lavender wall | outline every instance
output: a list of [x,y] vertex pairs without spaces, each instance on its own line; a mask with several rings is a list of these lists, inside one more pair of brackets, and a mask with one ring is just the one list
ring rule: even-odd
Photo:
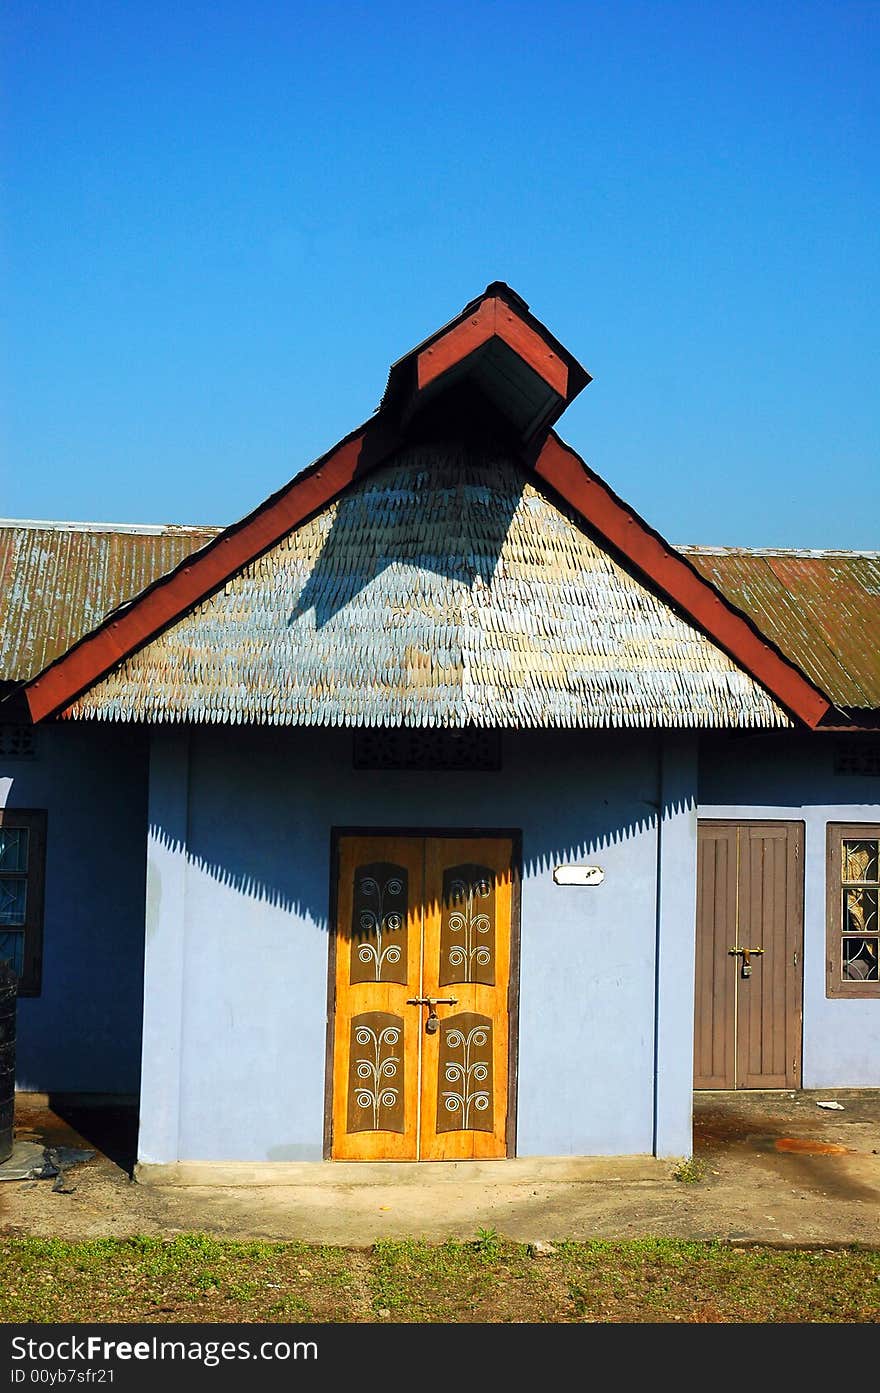
[[830,1000],[825,997],[826,834],[828,822],[880,822],[880,778],[834,773],[835,736],[809,737],[793,733],[789,735],[732,737],[704,739],[701,751],[699,789],[699,817],[720,818],[803,820],[805,827],[803,1083],[805,1088],[880,1087],[880,1000]]
[[[49,811],[43,994],[19,1007],[18,1087],[43,1091],[135,1093],[139,1085],[142,1013],[145,1009],[142,1159],[301,1159],[321,1156],[330,843],[333,824],[521,827],[524,857],[518,1150],[520,1154],[649,1152],[684,1154],[690,1149],[690,1078],[692,1039],[695,743],[689,736],[548,733],[505,737],[503,770],[495,774],[374,774],[354,771],[348,733],[233,730],[154,733],[148,839],[146,735],[123,727],[61,726],[38,730],[36,759],[9,761],[0,768],[0,803]],[[830,1001],[825,998],[825,836],[828,821],[880,821],[880,779],[833,773],[834,741],[778,735],[702,738],[699,762],[699,816],[804,820],[805,826],[804,1085],[819,1088],[880,1085],[880,1000]],[[584,860],[604,866],[605,882],[593,889],[557,887],[553,866]],[[145,848],[151,856],[146,909],[147,993],[143,1006]]]
[[[354,771],[349,732],[196,729],[189,736],[158,730],[152,740],[141,1161],[319,1159],[322,1155],[331,827],[519,827],[523,837],[522,934],[518,1154],[684,1154],[690,1150],[696,765],[693,740],[629,734],[539,733],[506,736],[500,773],[373,773]],[[586,860],[603,866],[606,880],[596,888],[559,888],[552,879],[555,865]],[[665,1010],[659,1019],[654,1006],[658,976],[663,982]],[[664,862],[669,868],[661,901],[657,889]],[[656,816],[663,803],[660,841]]]
[[147,795],[147,739],[132,729],[67,724],[37,728],[34,759],[0,759],[0,806],[47,810],[46,882],[42,987],[41,996],[18,1001],[17,1087],[24,1090],[137,1094],[139,1084],[143,969],[143,921]]

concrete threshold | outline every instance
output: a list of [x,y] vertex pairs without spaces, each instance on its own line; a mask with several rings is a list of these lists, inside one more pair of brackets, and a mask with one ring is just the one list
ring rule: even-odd
[[27,1109],[55,1111],[59,1105],[71,1107],[94,1109],[128,1107],[136,1110],[139,1103],[138,1094],[75,1091],[71,1092],[54,1092],[50,1093],[15,1089],[15,1106]]
[[674,1161],[645,1155],[617,1157],[525,1157],[512,1159],[436,1162],[351,1162],[335,1161],[281,1162],[217,1162],[183,1161],[171,1164],[138,1163],[133,1177],[140,1185],[187,1187],[221,1186],[230,1188],[286,1186],[316,1188],[384,1186],[483,1185],[585,1184],[662,1182],[669,1179]]

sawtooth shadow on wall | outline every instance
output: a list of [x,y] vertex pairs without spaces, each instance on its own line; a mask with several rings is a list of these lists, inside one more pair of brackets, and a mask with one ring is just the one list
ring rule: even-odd
[[[285,786],[284,765],[266,756],[272,735],[261,734],[241,768],[226,771],[226,782],[219,777],[216,759],[206,750],[194,756],[193,766],[206,780],[196,807],[191,809],[186,847],[181,837],[153,820],[149,835],[164,850],[186,854],[190,870],[255,901],[307,918],[327,930],[332,827],[398,833],[404,828],[446,833],[491,829],[522,831],[523,879],[547,875],[558,865],[592,860],[633,838],[650,833],[653,850],[641,852],[644,873],[653,874],[660,793],[660,738],[636,732],[620,740],[599,732],[515,732],[524,753],[506,773],[414,772],[371,772],[340,769],[339,759],[323,767],[314,749],[331,740],[336,751],[351,735],[338,732],[300,733],[297,746],[315,762],[301,770],[301,784]],[[682,800],[665,801],[664,816],[688,810]],[[235,810],[230,811],[227,782],[235,784]],[[336,777],[338,792],[328,802],[327,787]],[[597,769],[592,752],[602,750]]]

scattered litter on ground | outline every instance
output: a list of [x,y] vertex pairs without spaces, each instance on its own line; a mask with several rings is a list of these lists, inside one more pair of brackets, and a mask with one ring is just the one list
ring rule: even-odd
[[822,1109],[840,1111],[844,1110],[843,1105],[836,1101],[817,1101],[816,1106]]
[[845,1146],[833,1143],[803,1138],[781,1137],[774,1142],[776,1151],[808,1155],[837,1155],[848,1154],[850,1149]]
[[72,1194],[74,1189],[67,1184],[66,1173],[71,1167],[93,1160],[95,1151],[69,1147],[47,1147],[38,1142],[20,1140],[15,1142],[11,1157],[0,1166],[0,1180],[32,1181],[50,1179],[54,1180],[53,1192]]
[[34,1178],[36,1172],[42,1168],[45,1158],[45,1147],[40,1143],[17,1139],[14,1144],[12,1153],[8,1160],[0,1164],[0,1181],[28,1180]]

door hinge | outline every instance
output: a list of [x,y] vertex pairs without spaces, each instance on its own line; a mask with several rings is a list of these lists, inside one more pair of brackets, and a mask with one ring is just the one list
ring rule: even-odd
[[793,964],[795,967],[798,966],[799,956],[796,950],[793,955]]

